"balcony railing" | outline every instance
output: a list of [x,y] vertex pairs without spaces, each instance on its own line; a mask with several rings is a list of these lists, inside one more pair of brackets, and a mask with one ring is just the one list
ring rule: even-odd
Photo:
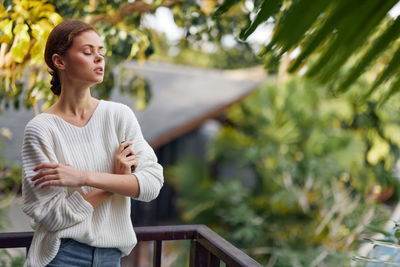
[[[138,242],[145,241],[153,241],[154,245],[153,264],[154,267],[161,267],[161,260],[162,242],[170,240],[191,240],[190,253],[190,267],[220,267],[220,261],[225,263],[227,267],[239,266],[248,267],[254,266],[261,267],[261,264],[258,263],[242,251],[235,247],[206,226],[202,225],[181,225],[177,226],[160,226],[134,227]],[[11,233],[0,233],[0,249],[5,248],[21,248],[25,247],[28,252],[33,236],[33,232],[13,232]]]

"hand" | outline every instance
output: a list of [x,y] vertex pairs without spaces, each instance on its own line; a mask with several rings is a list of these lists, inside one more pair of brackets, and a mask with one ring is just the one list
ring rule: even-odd
[[85,172],[78,170],[69,164],[44,163],[35,167],[32,171],[36,171],[43,170],[30,179],[33,181],[37,181],[33,184],[42,188],[50,186],[74,186],[76,187],[85,185],[86,181],[86,177]]
[[114,158],[114,173],[117,174],[131,174],[131,166],[137,167],[137,162],[135,157],[135,153],[131,147],[129,146],[133,145],[133,142],[127,141],[120,144]]

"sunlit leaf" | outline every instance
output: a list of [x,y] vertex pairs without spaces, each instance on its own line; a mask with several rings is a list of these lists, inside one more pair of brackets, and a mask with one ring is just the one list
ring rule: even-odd
[[11,53],[13,58],[15,62],[22,63],[25,57],[29,50],[30,46],[30,37],[28,33],[28,26],[25,24],[17,24],[14,29],[14,31],[13,31],[16,36],[14,40],[13,45],[11,49]]
[[372,146],[370,150],[368,151],[367,155],[367,159],[369,163],[373,165],[377,164],[380,160],[384,159],[388,154],[390,149],[389,145],[386,140],[383,139],[378,135],[372,132],[371,131],[372,139]]
[[228,11],[231,7],[239,2],[239,0],[225,0],[222,5],[221,4],[215,12],[214,11],[214,16],[217,17]]
[[12,31],[12,27],[13,23],[11,20],[7,19],[0,21],[0,43],[10,43],[13,37]]
[[369,97],[370,93],[371,95],[377,87],[386,80],[389,79],[390,76],[395,74],[400,68],[400,48],[398,48],[395,53],[394,53],[390,62],[385,68],[383,72],[379,75],[375,81],[367,91],[364,96],[364,98],[365,98]]

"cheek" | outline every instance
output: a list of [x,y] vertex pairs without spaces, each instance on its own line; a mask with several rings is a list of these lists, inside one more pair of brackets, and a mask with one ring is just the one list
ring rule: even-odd
[[67,61],[67,66],[70,71],[78,74],[90,69],[90,63],[89,59],[88,59],[83,56],[80,56],[79,55],[69,58],[68,63]]

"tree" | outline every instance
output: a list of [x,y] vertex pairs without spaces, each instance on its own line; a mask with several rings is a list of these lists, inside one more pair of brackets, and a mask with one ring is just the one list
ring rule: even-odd
[[[373,103],[357,104],[351,95],[334,97],[314,83],[303,79],[294,79],[285,84],[264,84],[249,97],[229,110],[227,120],[208,151],[208,161],[182,159],[177,165],[167,170],[168,179],[179,191],[178,202],[184,222],[207,224],[231,242],[264,264],[270,266],[350,266],[350,258],[363,238],[371,236],[369,224],[380,227],[389,219],[389,207],[383,204],[397,201],[400,190],[398,181],[392,171],[400,151],[400,141],[398,137],[399,121],[394,110],[399,108],[398,101],[400,96],[394,96],[382,109],[376,110]],[[358,83],[354,90],[362,91],[364,83]]]
[[[293,73],[304,71],[306,77],[314,78],[324,85],[328,85],[336,93],[344,92],[365,72],[374,67],[374,82],[364,90],[364,99],[369,97],[380,85],[386,83],[390,84],[388,90],[382,93],[381,101],[385,102],[388,98],[399,90],[400,78],[397,74],[400,69],[400,44],[397,40],[400,35],[400,16],[393,18],[390,13],[394,6],[398,4],[398,0],[381,1],[377,0],[356,0],[352,1],[342,0],[335,1],[323,0],[319,1],[305,0],[295,0],[291,1],[279,0],[263,0],[255,2],[255,7],[253,11],[248,13],[248,25],[241,30],[240,38],[245,41],[262,23],[270,21],[273,25],[273,31],[271,39],[259,53],[264,60],[267,68],[273,67],[285,57],[290,60],[286,71]],[[227,0],[217,9],[215,16],[222,16],[235,6],[240,5],[243,1]],[[377,72],[375,64],[380,65]]]
[[[1,1],[0,10],[0,40],[1,44],[0,55],[0,103],[5,102],[6,107],[11,100],[18,109],[20,102],[20,98],[25,85],[27,90],[24,96],[24,105],[28,107],[32,105],[38,110],[37,100],[44,99],[44,109],[56,100],[48,89],[49,85],[47,71],[43,56],[46,41],[51,29],[65,18],[82,18],[89,23],[95,24],[105,42],[109,64],[105,74],[105,82],[96,87],[96,93],[101,97],[109,97],[114,84],[112,72],[113,66],[125,59],[130,59],[135,57],[139,60],[144,59],[151,51],[150,42],[144,30],[140,31],[136,27],[139,23],[141,14],[152,10],[158,5],[150,5],[142,2],[128,3],[117,3],[110,1],[39,1],[16,0],[14,1]],[[148,97],[148,86],[144,83],[135,82],[136,77],[128,77],[120,75],[121,80],[129,80],[131,83],[119,83],[121,90],[136,95],[141,95],[139,106],[143,106]]]
[[[149,85],[143,80],[125,70],[121,67],[116,81],[112,72],[115,67],[126,60],[135,59],[140,62],[148,58],[154,51],[155,43],[160,40],[155,31],[142,23],[142,17],[146,14],[154,13],[158,7],[167,7],[174,13],[176,23],[184,29],[186,33],[179,46],[185,49],[196,43],[207,41],[219,42],[223,35],[230,31],[230,27],[239,23],[246,17],[242,12],[234,12],[234,16],[227,16],[215,23],[209,15],[217,1],[200,1],[200,5],[195,1],[161,1],[147,2],[137,1],[133,2],[108,0],[104,1],[91,0],[55,1],[1,0],[0,7],[0,105],[4,103],[6,107],[11,103],[18,108],[20,104],[20,97],[25,91],[23,104],[29,108],[32,104],[39,112],[38,100],[44,100],[42,108],[46,108],[54,102],[56,98],[50,93],[47,71],[43,58],[43,53],[48,35],[53,27],[64,19],[81,19],[95,26],[102,37],[106,48],[107,65],[104,82],[95,87],[95,92],[99,97],[106,98],[110,96],[112,90],[116,85],[123,92],[131,95],[137,99],[136,108],[143,108],[150,97]],[[254,57],[241,57],[240,50],[231,50],[239,58],[254,61]],[[250,48],[247,44],[239,44],[247,54]],[[223,49],[219,44],[218,48],[221,52]]]
[[[285,58],[288,63],[283,65],[284,69],[291,73],[305,73],[306,77],[314,78],[331,89],[335,93],[346,91],[363,74],[373,70],[371,79],[373,83],[364,90],[364,101],[381,86],[379,96],[382,103],[397,91],[400,83],[400,77],[395,77],[400,67],[400,48],[398,40],[400,18],[388,15],[399,0],[382,1],[378,0],[335,1],[287,0],[265,0],[251,1],[227,0],[221,3],[215,0],[207,1],[158,1],[150,2],[102,1],[94,0],[52,1],[2,0],[0,8],[0,89],[0,102],[12,102],[19,107],[19,98],[25,85],[28,92],[25,96],[24,101],[25,106],[36,105],[38,99],[45,99],[45,107],[56,100],[46,89],[46,70],[43,66],[42,54],[47,36],[50,30],[64,18],[79,18],[93,24],[104,38],[108,50],[107,55],[112,61],[105,75],[106,82],[97,87],[97,93],[103,97],[109,96],[115,82],[123,91],[139,97],[139,106],[143,107],[149,98],[148,88],[141,83],[128,82],[125,86],[114,80],[109,69],[127,59],[143,60],[153,52],[152,38],[154,31],[142,24],[142,18],[144,14],[154,13],[157,8],[163,6],[169,8],[173,13],[176,24],[185,30],[185,36],[179,45],[183,47],[214,41],[219,44],[223,37],[229,35],[235,36],[239,46],[247,46],[238,39],[245,40],[259,27],[264,23],[273,24],[273,33],[271,39],[259,53],[267,69],[276,69],[278,64]],[[138,77],[121,77],[124,81],[136,79]]]

